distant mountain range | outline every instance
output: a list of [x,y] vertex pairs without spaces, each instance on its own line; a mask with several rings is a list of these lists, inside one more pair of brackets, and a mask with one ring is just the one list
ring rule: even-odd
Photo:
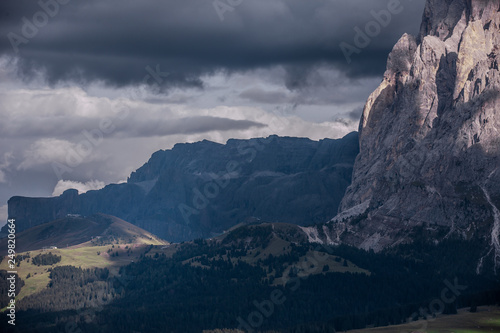
[[9,200],[9,218],[15,218],[18,232],[72,214],[87,216],[99,213],[114,215],[149,231],[169,241],[181,241],[212,236],[219,234],[235,225],[248,219],[308,225],[326,221],[337,213],[338,207],[351,178],[354,161],[359,149],[357,133],[352,133],[339,140],[326,139],[318,141],[301,138],[271,136],[267,138],[244,140],[229,140],[225,145],[207,141],[175,145],[172,150],[164,150],[154,153],[149,161],[131,175],[126,183],[109,185],[100,190],[78,195],[77,190],[68,190],[59,197],[49,198],[36,198],[14,197]]

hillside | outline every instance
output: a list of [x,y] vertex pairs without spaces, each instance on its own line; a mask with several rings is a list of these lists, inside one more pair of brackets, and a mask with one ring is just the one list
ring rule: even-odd
[[[469,312],[469,309],[462,309],[458,310],[458,314],[454,315],[439,316],[430,320],[420,320],[412,323],[397,325],[348,331],[354,333],[413,333],[417,331],[415,330],[439,333],[483,333],[496,332],[500,331],[500,307],[488,307],[479,307],[475,313]],[[203,333],[245,333],[241,330],[231,330],[227,329],[223,330],[218,329],[216,330],[204,330]],[[266,333],[273,333],[271,332],[263,332]]]
[[350,331],[353,333],[412,333],[417,330],[430,332],[443,333],[455,332],[456,333],[479,333],[500,332],[500,308],[492,306],[477,307],[477,312],[471,313],[469,308],[460,309],[456,315],[442,316],[428,320],[420,320],[412,323],[383,327]]
[[[16,235],[16,270],[24,285],[16,298],[17,302],[27,297],[23,304],[27,308],[33,307],[31,299],[41,292],[46,292],[51,279],[51,272],[54,268],[71,266],[91,270],[100,269],[106,271],[110,278],[116,278],[122,276],[119,272],[120,267],[127,265],[134,261],[138,260],[154,246],[162,247],[168,245],[168,243],[149,233],[127,222],[112,216],[100,214],[86,218],[78,217],[68,217],[31,228]],[[9,271],[8,263],[6,259],[0,261],[0,271]],[[0,241],[0,243],[6,249],[5,239]]]
[[[290,276],[296,275],[304,278],[313,275],[331,273],[350,273],[371,274],[368,270],[360,268],[352,262],[344,258],[326,253],[322,248],[311,248],[307,245],[303,248],[306,243],[306,238],[300,227],[291,224],[275,223],[252,223],[246,224],[242,223],[221,235],[207,241],[199,240],[182,245],[174,244],[168,247],[154,247],[148,252],[148,256],[153,258],[158,255],[166,255],[170,257],[183,253],[182,262],[191,266],[211,269],[222,261],[236,265],[242,262],[266,271],[266,278],[272,280],[271,285],[285,285]],[[212,251],[201,251],[205,242],[210,245]],[[321,258],[319,263],[313,264],[315,260],[308,263],[308,258]],[[190,254],[190,248],[194,251]]]
[[[129,243],[142,244],[163,245],[168,244],[152,234],[116,217],[102,214],[86,217],[67,217],[43,224],[18,233],[16,233],[16,253],[43,249],[72,247],[78,245],[83,246],[89,243],[104,245],[110,243],[118,244]],[[6,255],[7,245],[7,239],[4,238],[0,240],[0,255]]]
[[[247,329],[249,324],[263,332],[331,332],[362,328],[368,325],[381,326],[400,324],[419,319],[419,309],[426,310],[439,300],[444,304],[437,314],[454,314],[459,307],[469,307],[474,304],[496,304],[500,298],[498,278],[493,276],[476,275],[470,264],[474,259],[475,244],[452,240],[426,249],[420,244],[382,253],[369,252],[345,245],[331,247],[305,242],[306,236],[297,225],[252,222],[240,225],[223,234],[208,240],[198,239],[193,241],[163,246],[128,248],[124,245],[90,246],[82,248],[55,250],[54,254],[63,256],[63,261],[51,267],[34,265],[22,260],[19,270],[28,269],[38,274],[26,278],[19,304],[19,332],[51,332],[63,329],[68,323],[77,322],[81,332],[198,332],[220,328]],[[460,287],[451,294],[449,290],[450,283]],[[36,330],[31,327],[32,322],[37,324]],[[68,264],[82,268],[64,266]]]

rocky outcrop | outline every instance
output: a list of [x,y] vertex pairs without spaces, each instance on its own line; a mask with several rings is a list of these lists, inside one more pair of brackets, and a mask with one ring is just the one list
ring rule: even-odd
[[404,242],[410,242],[417,231],[424,231],[438,241],[446,237],[459,236],[467,239],[477,237],[484,239],[486,259],[500,266],[500,248],[495,214],[500,206],[500,74],[499,70],[500,26],[500,1],[457,0],[451,1],[428,0],[419,37],[404,35],[397,43],[389,56],[383,81],[368,99],[360,123],[360,153],[355,162],[353,178],[339,209],[339,215],[327,225],[328,237],[334,242],[344,242],[364,248],[378,250]]
[[71,189],[66,191],[58,197],[54,198],[37,198],[13,197],[8,201],[9,213],[9,218],[16,218],[19,212],[23,212],[19,216],[23,219],[20,221],[16,221],[16,231],[22,231],[40,224],[46,222],[54,220],[58,218],[64,217],[69,214],[73,214],[73,209],[76,209],[78,202],[78,190]]
[[101,190],[78,195],[73,191],[65,192],[60,198],[32,198],[14,197],[9,200],[9,217],[17,219],[17,231],[72,214],[87,216],[100,212],[119,217],[170,241],[180,241],[212,236],[250,218],[273,222],[285,222],[297,224],[320,223],[335,214],[346,188],[350,183],[354,160],[359,151],[358,133],[351,133],[342,139],[336,140],[327,139],[316,141],[303,138],[293,138],[272,136],[266,139],[230,140],[224,145],[207,141],[190,144],[178,144],[173,149],[155,152],[149,161],[130,176],[127,183],[110,185]]

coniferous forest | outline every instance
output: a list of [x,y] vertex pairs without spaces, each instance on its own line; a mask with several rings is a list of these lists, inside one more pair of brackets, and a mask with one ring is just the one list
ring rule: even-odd
[[[438,245],[427,243],[422,239],[414,244],[406,245],[379,253],[369,252],[345,245],[321,248],[316,245],[292,245],[289,252],[252,265],[240,259],[247,252],[234,245],[234,239],[228,239],[225,245],[203,240],[183,244],[171,257],[161,254],[145,256],[138,262],[122,267],[120,277],[110,277],[108,269],[84,270],[69,266],[57,267],[51,270],[51,283],[45,291],[31,296],[20,303],[18,332],[45,332],[66,331],[68,327],[85,332],[199,332],[204,329],[237,328],[259,331],[296,332],[330,332],[375,326],[397,324],[426,317],[431,318],[436,314],[454,314],[458,308],[497,303],[500,299],[499,279],[493,275],[478,275],[471,269],[477,250],[477,244],[451,239]],[[325,272],[308,276],[286,269],[311,249],[343,259],[344,264],[350,263],[367,270],[370,274]],[[266,229],[260,228],[254,232],[259,246],[266,249]],[[456,247],[467,248],[459,256]],[[275,283],[285,273],[284,283]],[[311,264],[315,258],[309,258]]]

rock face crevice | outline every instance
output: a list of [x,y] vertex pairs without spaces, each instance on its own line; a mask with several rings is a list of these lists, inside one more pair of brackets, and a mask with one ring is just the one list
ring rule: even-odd
[[355,163],[352,183],[347,190],[339,209],[339,215],[327,224],[331,232],[330,239],[376,250],[411,240],[415,230],[422,227],[435,234],[437,242],[444,237],[459,236],[467,239],[478,237],[485,240],[485,252],[489,252],[494,222],[494,207],[500,207],[500,73],[498,68],[500,41],[500,1],[454,0],[427,0],[419,37],[404,34],[390,53],[382,83],[368,98],[360,123],[360,152]]

